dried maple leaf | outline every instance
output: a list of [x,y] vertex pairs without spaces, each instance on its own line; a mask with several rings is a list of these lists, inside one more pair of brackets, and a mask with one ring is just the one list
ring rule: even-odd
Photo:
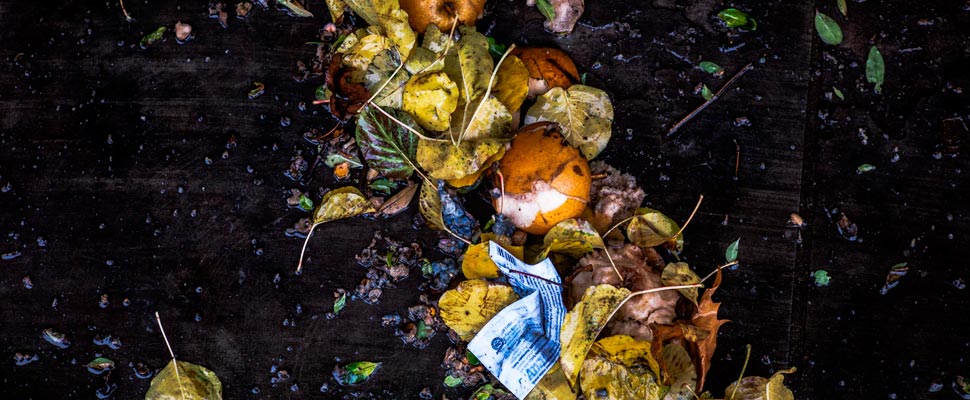
[[717,314],[720,304],[712,301],[712,296],[721,283],[722,274],[719,268],[716,277],[712,287],[705,290],[698,307],[698,311],[692,318],[691,323],[695,326],[710,333],[702,340],[693,343],[697,351],[697,356],[699,359],[697,363],[698,373],[698,381],[697,392],[702,392],[706,374],[710,367],[711,359],[714,353],[716,346],[717,332],[720,326],[729,321],[717,319]]

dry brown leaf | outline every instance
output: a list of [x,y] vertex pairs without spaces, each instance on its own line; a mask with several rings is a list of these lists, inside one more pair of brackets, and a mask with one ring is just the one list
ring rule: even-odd
[[705,290],[698,307],[698,311],[692,318],[691,323],[695,326],[708,332],[708,336],[704,339],[694,343],[696,347],[699,360],[697,361],[698,375],[698,381],[697,392],[702,392],[706,374],[710,367],[711,359],[714,353],[716,346],[717,333],[720,326],[729,321],[717,319],[717,314],[720,304],[712,301],[712,296],[721,283],[722,275],[720,267],[717,271],[716,277],[712,287]]

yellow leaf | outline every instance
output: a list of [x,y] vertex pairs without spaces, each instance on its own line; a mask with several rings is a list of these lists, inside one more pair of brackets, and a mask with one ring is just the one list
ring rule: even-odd
[[[376,93],[373,101],[379,106],[389,108],[398,109],[402,108],[404,86],[411,76],[406,71],[397,69],[401,62],[395,51],[391,49],[387,49],[382,51],[376,55],[368,67],[363,78],[364,84],[367,89],[370,93]],[[381,89],[380,93],[377,93],[377,89]],[[391,75],[397,71],[395,75]],[[389,78],[391,82],[387,82]]]
[[[450,132],[452,137],[457,140],[460,136],[462,140],[472,140],[480,138],[511,138],[512,130],[512,116],[506,107],[494,97],[489,96],[487,100],[478,99],[474,101],[470,107],[460,107],[453,113]],[[464,112],[470,113],[467,117]]]
[[537,261],[546,258],[550,252],[565,254],[575,258],[579,258],[591,252],[595,249],[601,249],[606,248],[603,240],[595,229],[589,222],[576,218],[561,221],[547,232],[543,239],[543,250],[538,254]]
[[332,21],[336,24],[341,24],[343,16],[345,12],[346,3],[342,0],[326,0],[327,6],[332,18]]
[[441,317],[447,326],[456,332],[463,341],[471,340],[488,321],[504,308],[518,300],[518,297],[510,286],[491,283],[480,279],[462,281],[457,288],[445,292],[441,297],[438,304],[441,311]]
[[454,188],[465,188],[475,184],[478,180],[488,169],[490,165],[502,158],[504,151],[499,151],[490,157],[483,163],[483,167],[476,172],[465,176],[465,177],[455,179],[447,180],[447,183]]
[[[662,272],[661,279],[661,283],[665,286],[675,286],[695,284],[701,282],[700,277],[691,269],[687,263],[680,262],[676,262],[667,265]],[[698,288],[683,288],[677,290],[689,300],[697,306]]]
[[644,366],[626,367],[601,357],[585,359],[582,364],[582,373],[580,379],[580,386],[587,399],[598,399],[621,400],[635,399],[642,400],[660,400],[664,394],[664,389],[655,376]]
[[400,8],[398,0],[371,0],[376,15],[380,26],[389,39],[398,50],[402,60],[406,60],[414,47],[416,42],[416,35],[409,24],[407,12]]
[[528,86],[529,72],[522,60],[515,56],[509,55],[500,65],[497,73],[496,80],[491,93],[512,112],[518,111],[528,94]]
[[686,349],[680,345],[671,343],[664,346],[662,353],[665,367],[664,371],[667,377],[666,381],[670,382],[670,391],[667,398],[671,400],[692,400],[697,387],[697,372],[689,354]]
[[[495,278],[499,277],[499,269],[489,255],[489,241],[483,237],[482,243],[470,246],[463,256],[462,267],[462,271],[466,279],[489,278]],[[495,242],[521,260],[523,256],[523,247],[519,246],[504,245],[501,243]]]
[[611,135],[611,128],[614,115],[613,108],[608,95],[602,90],[579,84],[575,84],[565,90],[561,88],[554,88],[545,94],[537,98],[536,102],[528,111],[524,121],[526,125],[540,121],[550,121],[559,123],[563,134],[568,142],[573,146],[578,148],[587,159],[592,159],[606,147]]
[[784,374],[794,373],[797,369],[793,368],[786,370],[782,370],[775,373],[769,378],[753,376],[743,378],[740,382],[740,387],[737,387],[738,382],[732,383],[725,391],[725,396],[726,400],[794,400],[794,396],[791,390],[784,385]]
[[561,332],[562,347],[560,360],[564,374],[571,384],[575,385],[584,359],[596,338],[608,322],[608,318],[613,311],[630,292],[624,288],[617,288],[610,285],[596,285],[588,288],[581,301],[577,304],[566,314]]
[[422,140],[418,143],[416,158],[421,167],[433,178],[447,180],[459,179],[477,172],[488,165],[489,160],[494,155],[505,150],[504,141],[497,139],[483,139],[475,141],[465,141],[456,147],[449,142]]
[[376,34],[370,34],[362,37],[358,40],[344,52],[343,60],[343,64],[355,70],[361,71],[365,71],[377,55],[390,47],[391,43],[384,36]]
[[348,186],[331,190],[324,195],[314,214],[314,224],[319,224],[345,218],[348,218],[367,213],[374,213],[376,210],[371,202],[356,188]]
[[431,228],[437,230],[445,230],[447,229],[443,220],[442,211],[442,202],[436,186],[432,183],[427,182],[422,184],[419,194],[419,212],[425,220],[427,225]]
[[403,98],[404,111],[408,112],[422,128],[432,131],[445,131],[451,126],[451,114],[458,107],[458,86],[443,72],[436,72],[411,77],[404,89]]
[[417,47],[412,52],[405,65],[405,69],[411,74],[415,74],[427,72],[429,73],[441,71],[445,65],[443,61],[434,62],[437,61],[437,55],[429,49],[422,47]]
[[592,351],[599,355],[604,357],[613,362],[627,367],[631,367],[635,365],[646,365],[655,376],[660,376],[660,369],[659,364],[654,357],[651,351],[651,342],[639,341],[632,337],[627,335],[615,335],[595,341]]
[[637,210],[636,215],[630,222],[627,227],[627,236],[631,243],[640,247],[654,247],[668,242],[681,230],[677,223],[659,211],[644,207]]
[[457,55],[446,57],[445,64],[445,71],[448,75],[457,85],[459,89],[459,98],[466,105],[478,104],[472,101],[483,96],[488,88],[489,80],[494,67],[494,63],[488,51],[489,46],[486,37],[472,28],[461,27],[462,36],[457,45]]
[[441,32],[437,26],[429,25],[424,33],[422,44],[422,47],[432,51],[434,53],[440,53],[446,48],[450,39],[446,33]]
[[[217,375],[212,371],[199,365],[181,361],[171,360],[152,380],[144,400],[222,400],[222,384]],[[178,369],[176,374],[176,364]]]
[[373,4],[373,0],[344,0],[349,7],[369,25],[374,26],[379,26],[379,20]]
[[547,372],[532,391],[526,396],[526,400],[575,400],[577,396],[577,392],[570,386],[565,376],[559,363],[555,363],[551,369]]

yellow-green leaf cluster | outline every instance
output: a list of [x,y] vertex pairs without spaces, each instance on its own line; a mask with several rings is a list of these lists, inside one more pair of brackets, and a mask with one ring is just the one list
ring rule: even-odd
[[559,123],[563,134],[571,145],[578,148],[587,159],[593,159],[606,147],[611,135],[612,123],[614,116],[613,108],[608,95],[602,90],[579,84],[571,86],[567,89],[555,88],[537,98],[536,102],[528,111],[525,118],[525,124],[541,121],[550,121]]

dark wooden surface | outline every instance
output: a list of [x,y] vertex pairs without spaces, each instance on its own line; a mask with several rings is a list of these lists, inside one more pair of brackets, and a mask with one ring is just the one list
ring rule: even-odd
[[[0,262],[0,391],[4,398],[91,398],[104,381],[82,368],[98,352],[119,362],[117,399],[140,398],[149,382],[134,378],[129,363],[143,362],[159,369],[168,357],[152,316],[158,309],[179,357],[214,369],[225,384],[225,398],[330,398],[359,392],[374,398],[414,398],[424,386],[453,398],[468,392],[443,388],[440,364],[448,340],[441,334],[423,351],[407,347],[379,322],[381,316],[418,303],[417,278],[388,291],[377,306],[351,301],[338,319],[326,320],[334,288],[352,289],[365,274],[352,258],[378,229],[400,239],[418,238],[431,247],[436,235],[411,229],[413,211],[390,221],[350,220],[317,229],[304,276],[292,274],[301,242],[282,233],[303,215],[285,207],[286,191],[299,185],[282,175],[293,155],[314,153],[300,135],[307,127],[331,127],[333,120],[317,107],[300,112],[297,103],[311,100],[318,81],[297,83],[290,77],[296,61],[312,57],[311,41],[326,18],[300,21],[275,11],[258,11],[224,29],[206,17],[206,2],[129,2],[136,22],[126,23],[116,3],[71,1],[48,4],[2,0],[0,6],[0,185],[11,189],[0,193],[0,253],[21,252],[21,256]],[[704,273],[722,259],[726,244],[741,237],[743,267],[727,274],[721,291],[722,315],[734,321],[722,328],[709,387],[717,393],[740,373],[746,343],[754,345],[748,373],[764,375],[794,365],[800,370],[788,379],[799,399],[956,398],[949,387],[956,374],[970,375],[970,297],[953,280],[969,280],[967,236],[970,231],[970,167],[965,154],[941,154],[940,120],[960,116],[970,120],[966,90],[970,90],[970,13],[961,1],[849,2],[849,19],[838,17],[847,39],[840,47],[823,46],[811,25],[815,8],[835,16],[835,2],[745,1],[729,4],[750,12],[760,25],[754,33],[734,34],[716,26],[711,16],[728,5],[713,1],[591,1],[578,29],[567,38],[542,33],[540,13],[519,2],[489,1],[488,14],[478,27],[505,42],[557,45],[571,53],[591,84],[610,92],[616,112],[614,135],[603,159],[636,176],[648,194],[646,204],[685,220],[700,193],[706,195],[703,207],[687,232],[687,261]],[[700,59],[721,63],[730,75],[751,61],[755,66],[728,92],[671,139],[664,132],[702,101],[692,90],[702,81],[715,90],[725,82],[692,68]],[[357,389],[319,393],[336,363],[363,359],[385,363],[371,381]],[[179,20],[193,24],[197,39],[179,46],[171,36],[145,51],[136,46],[142,34]],[[888,67],[884,94],[874,95],[864,76],[865,56],[872,42],[880,46]],[[885,295],[878,294],[890,265],[906,261],[912,269],[899,286]],[[860,241],[846,241],[835,229],[836,209],[858,223]],[[74,344],[66,350],[55,349],[40,337],[45,327],[66,333]],[[96,334],[113,334],[124,342],[119,351],[93,345]],[[270,384],[273,366],[290,370],[293,380],[276,388]],[[11,358],[15,352],[39,353],[40,361],[17,368]],[[830,271],[832,285],[816,288],[810,274],[818,268]],[[308,188],[335,185],[328,169],[321,168]],[[266,82],[267,93],[253,101],[245,98],[254,81]],[[800,231],[785,225],[790,212],[801,213],[808,225]],[[239,145],[222,158],[229,135],[237,136]],[[855,174],[862,162],[878,166],[874,172]],[[311,1],[310,10],[325,17],[323,2]],[[928,392],[934,379],[947,386],[939,393]],[[845,102],[831,96],[833,86],[845,92]],[[735,180],[735,142],[742,152]],[[109,295],[109,307],[97,306],[102,293]]]

